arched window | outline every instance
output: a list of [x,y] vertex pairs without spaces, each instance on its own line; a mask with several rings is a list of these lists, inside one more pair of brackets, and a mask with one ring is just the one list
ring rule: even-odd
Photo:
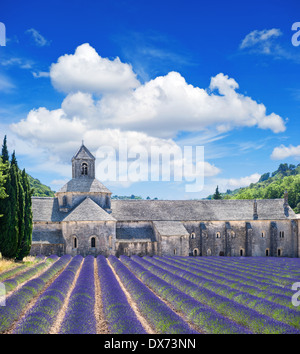
[[265,251],[265,255],[268,256],[269,256],[269,249],[266,249]]
[[280,231],[279,236],[280,238],[284,238],[284,231]]
[[209,249],[207,249],[207,256],[211,256],[211,250]]
[[196,247],[193,251],[193,256],[198,256],[199,254],[199,249],[197,248]]
[[265,231],[262,231],[261,236],[263,239],[265,236]]
[[231,233],[231,237],[234,238],[235,237],[235,233],[232,229]]
[[88,167],[87,163],[82,163],[81,168],[81,174],[83,175],[87,175],[88,173]]
[[194,232],[192,233],[191,234],[191,239],[195,239],[195,237],[196,237]]
[[243,254],[243,249],[240,249],[240,255],[242,258]]
[[277,252],[277,256],[281,256],[281,249],[278,249]]
[[216,238],[221,238],[221,236],[220,232],[217,232],[216,234]]
[[76,249],[77,247],[77,237],[74,236],[73,239],[73,248]]
[[94,248],[96,247],[96,239],[97,238],[93,237],[91,239],[91,247]]

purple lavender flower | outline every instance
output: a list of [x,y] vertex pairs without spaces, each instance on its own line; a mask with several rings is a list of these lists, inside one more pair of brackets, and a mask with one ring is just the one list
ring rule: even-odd
[[94,261],[94,256],[89,255],[85,257],[82,267],[75,286],[71,294],[66,314],[60,328],[60,334],[96,334],[96,320],[94,311],[95,303]]
[[108,256],[109,260],[125,287],[130,293],[137,305],[139,309],[150,325],[153,328],[159,333],[164,334],[192,334],[199,333],[194,330],[174,312],[140,281],[135,276],[131,271],[114,256]]
[[107,262],[106,258],[101,255],[97,257],[98,273],[101,288],[103,308],[104,315],[108,325],[110,333],[115,334],[145,334],[147,333],[140,322],[137,318],[132,308],[129,304],[125,295]]

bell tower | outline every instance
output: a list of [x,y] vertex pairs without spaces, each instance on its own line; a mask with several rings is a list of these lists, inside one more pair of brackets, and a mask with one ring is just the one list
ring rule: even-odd
[[72,161],[72,178],[86,178],[95,179],[95,158],[85,146],[83,142],[81,146],[75,155],[73,156]]

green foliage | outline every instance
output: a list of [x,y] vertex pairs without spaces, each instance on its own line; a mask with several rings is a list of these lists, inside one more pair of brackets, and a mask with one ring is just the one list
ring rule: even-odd
[[33,189],[32,196],[47,197],[53,197],[55,196],[55,192],[51,190],[51,188],[43,184],[38,180],[27,174],[27,176],[31,189]]
[[[13,152],[11,160],[0,164],[0,197],[0,215],[2,215],[0,226],[0,252],[4,258],[16,259],[21,260],[28,255],[31,247],[32,229],[32,220],[31,201],[32,191],[25,169],[21,172],[18,166],[15,154],[15,152]],[[6,136],[3,143],[2,153],[8,156],[6,145]],[[6,194],[3,195],[4,190]]]
[[263,174],[257,183],[253,183],[248,187],[238,189],[233,191],[231,195],[226,195],[226,199],[269,199],[284,198],[284,191],[287,190],[288,194],[288,201],[290,206],[296,213],[300,213],[300,164],[297,166],[290,164],[291,165],[286,164],[280,164],[277,170],[272,173],[270,178],[270,173]]
[[217,185],[216,190],[212,198],[216,200],[221,199],[222,199],[222,196],[220,192],[219,191],[218,187]]

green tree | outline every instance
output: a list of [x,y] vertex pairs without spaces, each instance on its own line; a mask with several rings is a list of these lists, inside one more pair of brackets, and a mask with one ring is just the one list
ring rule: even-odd
[[3,141],[2,150],[2,162],[5,163],[9,161],[9,156],[7,146],[7,141],[6,134]]
[[18,199],[19,197],[18,170],[16,165],[11,166],[7,165],[8,167],[6,181],[4,186],[8,197],[0,200],[0,214],[4,215],[1,220],[0,227],[0,251],[3,257],[8,258],[15,258],[18,247],[19,224],[18,219]]
[[29,254],[30,252],[32,240],[32,231],[33,227],[32,216],[32,203],[31,199],[33,191],[30,187],[29,181],[26,173],[24,168],[21,174],[21,182],[24,193],[24,232],[22,240],[19,243],[19,248],[17,254],[17,260],[21,260]]
[[217,186],[214,194],[213,195],[213,199],[218,200],[218,199],[222,199],[222,196],[220,192],[219,191],[218,186]]

